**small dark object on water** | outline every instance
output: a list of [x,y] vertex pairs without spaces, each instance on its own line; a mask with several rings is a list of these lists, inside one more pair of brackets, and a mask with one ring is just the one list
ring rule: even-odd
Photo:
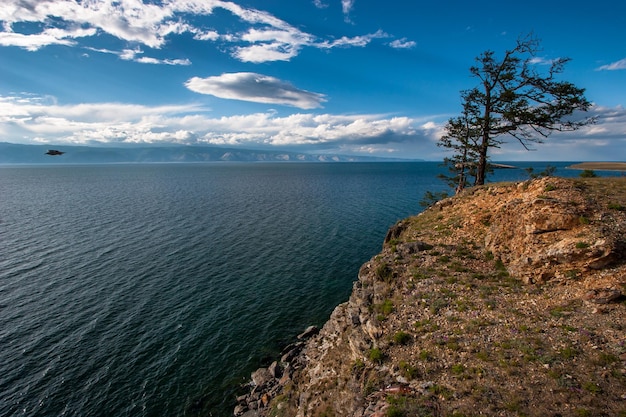
[[57,150],[51,149],[44,154],[48,155],[55,156],[64,154],[65,152]]

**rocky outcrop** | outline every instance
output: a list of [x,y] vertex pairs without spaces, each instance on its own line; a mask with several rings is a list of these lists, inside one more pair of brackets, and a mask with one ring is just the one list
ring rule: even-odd
[[241,397],[235,415],[256,416],[368,416],[527,415],[531,416],[618,415],[626,410],[626,262],[626,179],[567,180],[556,178],[547,178],[516,184],[500,184],[470,189],[390,228],[381,253],[362,266],[349,300],[337,307],[321,330],[310,329],[271,366],[253,373],[249,394]]

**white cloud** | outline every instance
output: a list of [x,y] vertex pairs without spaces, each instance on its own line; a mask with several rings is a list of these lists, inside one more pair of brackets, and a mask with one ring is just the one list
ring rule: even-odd
[[[162,49],[170,37],[187,33],[192,34],[195,40],[203,42],[220,42],[220,50],[230,52],[233,57],[244,62],[258,63],[272,61],[287,61],[299,54],[303,47],[329,48],[367,45],[372,39],[389,36],[381,31],[351,38],[343,37],[337,40],[324,40],[303,31],[264,11],[244,7],[230,1],[214,0],[171,0],[166,2],[148,3],[137,0],[95,0],[80,3],[73,0],[4,0],[0,12],[0,22],[3,28],[0,32],[0,45],[19,47],[33,52],[50,45],[78,46],[85,48],[95,48],[89,38],[107,35],[115,37],[131,45],[141,45],[154,49]],[[221,33],[214,27],[204,26],[211,23],[210,17],[216,8],[229,11],[238,23],[244,22],[248,27],[241,32]],[[157,64],[186,65],[185,59],[160,60],[155,58],[141,58],[137,62]],[[39,32],[20,34],[18,23],[24,22],[46,27]],[[354,0],[342,0],[342,9],[347,18],[354,5]],[[401,40],[394,43],[394,47],[409,47],[411,43]],[[325,6],[320,0],[314,0],[317,7]]]
[[262,103],[287,105],[304,109],[310,109],[320,107],[322,102],[326,101],[323,95],[299,89],[288,83],[273,77],[255,73],[244,72],[240,73],[228,73],[217,76],[204,78],[194,77],[188,80],[184,85],[190,90],[198,93],[211,95],[222,98],[248,101]]
[[351,20],[349,16],[352,9],[353,9],[355,0],[341,0],[342,7],[342,11],[344,15],[346,22],[350,22]]
[[180,65],[186,66],[191,65],[191,61],[187,59],[159,59],[151,57],[139,56],[144,53],[141,49],[137,48],[133,49],[126,49],[118,53],[113,51],[103,50],[95,50],[103,53],[111,53],[119,55],[121,59],[146,64],[153,64]]
[[429,142],[430,132],[420,127],[417,120],[406,117],[389,117],[382,115],[341,115],[298,113],[280,117],[273,112],[223,117],[210,117],[206,110],[197,106],[161,106],[155,107],[114,103],[105,103],[70,105],[58,105],[34,96],[0,97],[0,133],[5,137],[23,138],[27,142],[82,143],[191,143],[254,147],[274,147],[280,149],[297,149],[301,151],[324,148],[358,153],[365,149],[391,149],[416,143]]
[[614,70],[625,70],[626,68],[626,58],[620,60],[607,65],[604,65],[597,68],[598,71],[609,70],[609,71]]
[[418,44],[414,41],[409,41],[405,38],[401,38],[403,39],[397,39],[393,41],[389,44],[392,48],[397,49],[409,49],[413,48]]
[[322,48],[347,47],[347,46],[358,47],[363,47],[369,44],[373,40],[379,38],[386,38],[390,36],[382,30],[378,30],[378,31],[372,34],[365,35],[361,36],[357,36],[350,38],[345,36],[339,39],[332,41],[325,41],[317,45],[317,47]]
[[325,3],[321,0],[313,0],[313,4],[316,5],[314,6],[320,9],[327,8],[328,6],[329,5]]
[[[421,118],[368,114],[339,115],[331,114],[298,113],[282,116],[272,112],[216,117],[211,117],[209,110],[196,105],[147,106],[119,103],[100,103],[69,105],[59,105],[53,97],[40,97],[32,95],[0,96],[0,134],[5,140],[23,142],[82,144],[99,143],[156,143],[208,144],[260,148],[337,153],[368,153],[401,157],[430,159],[443,157],[441,151],[435,144],[442,132],[444,121],[438,116]],[[595,106],[590,112],[598,117],[598,123],[575,132],[556,133],[539,148],[540,154],[523,151],[516,143],[507,144],[492,155],[499,160],[533,160],[539,157],[544,160],[562,160],[599,159],[623,160],[626,156],[626,110],[621,107],[609,108]]]
[[558,61],[558,57],[557,59],[550,59],[542,57],[532,57],[529,61],[530,64],[541,65],[551,65],[557,61]]

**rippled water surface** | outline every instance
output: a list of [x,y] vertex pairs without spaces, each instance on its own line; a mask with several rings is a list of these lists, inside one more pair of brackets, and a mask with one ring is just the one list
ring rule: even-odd
[[[323,324],[335,305],[346,300],[361,264],[379,251],[387,229],[396,221],[420,211],[419,201],[425,191],[441,188],[437,163],[273,164],[214,164],[51,166],[0,166],[0,416],[136,416],[231,415],[236,386],[309,324]],[[519,169],[496,174],[503,179],[526,177]]]

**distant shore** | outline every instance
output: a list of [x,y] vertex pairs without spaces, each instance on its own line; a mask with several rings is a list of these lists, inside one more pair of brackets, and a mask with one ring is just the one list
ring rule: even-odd
[[626,162],[585,162],[583,163],[575,164],[567,167],[571,169],[588,170],[594,170],[617,171],[626,171]]

